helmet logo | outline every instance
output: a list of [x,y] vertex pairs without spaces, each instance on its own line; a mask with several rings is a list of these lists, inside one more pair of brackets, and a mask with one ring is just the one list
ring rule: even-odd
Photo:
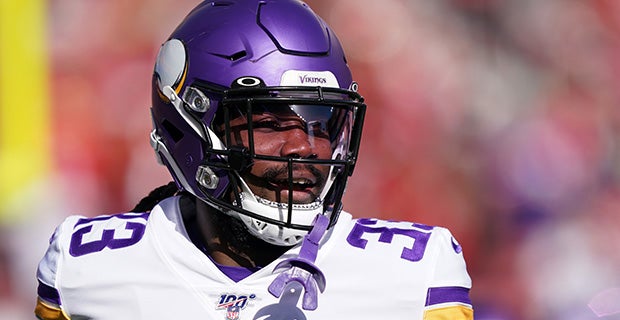
[[287,86],[316,86],[338,88],[340,87],[337,79],[333,73],[329,71],[310,71],[292,70],[288,70],[282,74],[280,85]]
[[300,83],[304,84],[306,83],[310,83],[314,84],[323,85],[327,83],[327,79],[324,77],[314,76],[304,75],[300,75],[299,78]]
[[154,71],[157,78],[158,86],[160,92],[164,92],[164,87],[169,86],[178,94],[185,80],[187,64],[186,53],[184,44],[179,39],[172,39],[165,42],[160,49],[156,59],[155,69]]
[[235,88],[244,87],[262,87],[264,86],[264,82],[259,78],[251,76],[245,76],[236,79],[231,86],[231,87]]

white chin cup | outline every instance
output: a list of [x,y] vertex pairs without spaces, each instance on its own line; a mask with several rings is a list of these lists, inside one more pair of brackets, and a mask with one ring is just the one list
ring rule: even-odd
[[[259,220],[234,211],[229,211],[228,214],[241,220],[246,226],[251,234],[271,244],[282,246],[292,246],[300,243],[309,230],[303,230],[284,227]],[[265,217],[280,221],[287,221],[288,209],[285,204],[273,202],[255,196],[244,192],[241,196],[242,207],[246,210],[253,212]],[[322,213],[322,201],[309,204],[294,204],[292,212],[292,224],[311,227],[316,216]]]
[[[251,234],[268,243],[281,246],[292,246],[301,242],[309,230],[297,229],[280,226],[257,219],[232,210],[226,213],[238,219],[244,223]],[[260,216],[274,220],[284,222],[288,221],[288,204],[276,202],[259,197],[254,194],[246,183],[244,179],[240,178],[240,193],[241,207],[245,210],[252,212]],[[306,226],[310,229],[313,225],[315,217],[320,214],[324,214],[323,210],[325,197],[332,185],[334,180],[332,167],[329,173],[327,182],[317,200],[308,204],[293,204],[292,215],[290,223],[295,225]]]

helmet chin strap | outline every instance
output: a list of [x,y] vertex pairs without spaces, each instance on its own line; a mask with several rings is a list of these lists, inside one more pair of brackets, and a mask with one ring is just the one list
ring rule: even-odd
[[316,259],[321,239],[325,233],[329,224],[329,218],[324,215],[320,214],[316,216],[313,228],[304,238],[299,253],[297,257],[284,260],[275,267],[274,272],[284,269],[288,269],[279,274],[270,285],[268,289],[271,294],[278,298],[287,290],[293,291],[301,284],[304,291],[302,306],[304,310],[315,310],[318,305],[318,291],[322,293],[325,289],[326,281],[324,274],[314,263]]

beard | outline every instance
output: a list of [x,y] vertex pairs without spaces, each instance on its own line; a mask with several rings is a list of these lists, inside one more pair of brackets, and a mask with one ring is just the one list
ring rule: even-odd
[[281,198],[279,194],[283,191],[295,192],[301,189],[307,194],[306,199],[294,201],[294,203],[311,203],[317,200],[327,181],[327,173],[322,171],[314,165],[304,164],[292,164],[292,171],[307,171],[313,178],[313,184],[309,187],[307,186],[289,185],[289,169],[287,164],[282,165],[272,166],[264,169],[258,176],[251,172],[251,168],[239,174],[246,182],[255,196],[272,201],[283,203],[287,202],[286,198]]
[[291,246],[280,246],[269,243],[251,234],[246,225],[239,219],[222,212],[215,212],[211,218],[211,222],[218,230],[221,246],[212,247],[211,250],[217,250],[227,254],[241,266],[262,268],[267,265],[286,252]]
[[251,234],[244,223],[240,220],[222,212],[217,212],[211,216],[211,222],[218,231],[219,229],[219,236],[223,245],[233,248],[241,252],[247,252],[250,250],[254,250],[258,246],[265,246],[269,244]]
[[[210,251],[221,251],[235,257],[235,253],[244,253],[251,256],[255,254],[259,256],[253,258],[254,262],[261,266],[268,264],[272,258],[280,254],[290,247],[282,247],[271,244],[251,234],[245,224],[240,220],[214,208],[201,200],[199,200],[192,195],[186,194],[180,199],[180,205],[184,223],[191,241],[202,251],[206,254]],[[220,241],[219,245],[208,248],[205,239],[200,230],[197,214],[206,215],[207,222],[215,232]],[[239,260],[240,265],[244,265],[243,261]]]

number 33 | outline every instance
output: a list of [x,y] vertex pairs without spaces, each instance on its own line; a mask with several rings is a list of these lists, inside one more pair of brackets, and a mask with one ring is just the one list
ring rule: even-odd
[[422,259],[431,233],[427,232],[433,229],[432,227],[418,224],[411,224],[417,229],[411,228],[404,228],[381,226],[377,226],[377,220],[373,219],[359,219],[347,238],[348,243],[355,247],[364,249],[369,241],[363,238],[364,233],[378,233],[379,237],[378,241],[384,243],[391,243],[393,239],[394,235],[403,235],[414,239],[414,244],[410,247],[404,247],[402,251],[401,258],[407,260],[415,262]]

